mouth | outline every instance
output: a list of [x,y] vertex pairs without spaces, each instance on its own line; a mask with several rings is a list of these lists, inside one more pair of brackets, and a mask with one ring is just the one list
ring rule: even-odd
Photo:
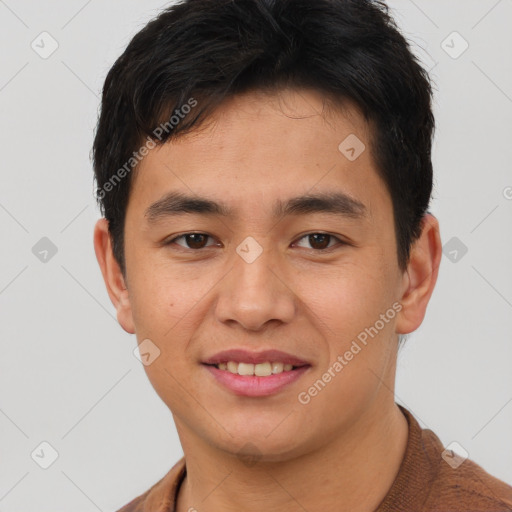
[[268,371],[269,366],[272,374],[275,368],[276,373],[283,371],[288,371],[294,367],[301,367],[309,364],[309,362],[299,358],[289,353],[274,349],[265,350],[258,352],[253,352],[243,349],[230,349],[219,352],[203,361],[203,364],[212,365],[222,365],[221,369],[231,371],[235,368],[234,364],[238,365],[237,370],[241,366],[242,371],[250,371],[252,365],[259,371]]
[[233,349],[221,352],[200,363],[209,373],[214,378],[213,382],[220,384],[222,389],[228,390],[236,395],[252,397],[263,397],[275,394],[294,383],[311,368],[311,364],[290,354],[275,350],[271,350],[255,353],[244,350]]
[[296,370],[311,365],[307,364],[293,365],[289,363],[284,363],[276,361],[272,362],[269,361],[256,364],[250,363],[231,361],[227,361],[214,364],[203,363],[207,366],[211,366],[216,368],[219,370],[242,376],[249,376],[266,377]]

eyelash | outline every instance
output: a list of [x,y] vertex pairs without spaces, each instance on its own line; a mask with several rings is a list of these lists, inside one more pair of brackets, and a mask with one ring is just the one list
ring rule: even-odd
[[[301,236],[298,241],[313,235],[322,235],[327,236],[334,240],[338,241],[338,246],[343,245],[349,245],[348,243],[342,240],[334,235],[328,233],[318,232],[311,232]],[[163,245],[171,245],[181,238],[185,238],[189,235],[202,235],[213,239],[213,237],[205,233],[199,232],[190,232],[178,236],[170,240],[166,241]],[[213,246],[208,246],[198,249],[194,249],[186,247],[181,246],[180,244],[175,244],[180,246],[184,250],[198,252]],[[328,247],[324,249],[308,249],[315,252],[326,252],[336,247],[336,243],[335,245]]]

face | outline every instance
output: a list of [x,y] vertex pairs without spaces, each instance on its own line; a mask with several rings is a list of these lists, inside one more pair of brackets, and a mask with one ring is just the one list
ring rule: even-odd
[[[371,152],[368,126],[355,108],[322,114],[322,97],[313,91],[285,91],[272,96],[252,92],[227,101],[204,128],[150,151],[136,171],[127,210],[125,229],[126,280],[122,279],[111,255],[102,266],[122,327],[146,344],[150,364],[143,366],[156,392],[171,410],[183,445],[194,442],[234,453],[249,447],[267,460],[282,459],[317,449],[343,434],[364,417],[380,414],[394,402],[393,394],[397,333],[410,332],[420,324],[429,292],[420,298],[406,295],[411,288],[410,276],[398,269],[392,203],[383,181],[378,177]],[[284,352],[264,355],[257,372],[277,371],[271,376],[242,376],[205,364],[219,353],[230,349],[248,351],[218,358],[250,363],[252,356],[268,350]],[[293,356],[295,369],[279,372],[285,366],[263,364],[283,361]],[[252,367],[229,365],[233,371],[253,373]],[[188,196],[208,202],[177,201]]]

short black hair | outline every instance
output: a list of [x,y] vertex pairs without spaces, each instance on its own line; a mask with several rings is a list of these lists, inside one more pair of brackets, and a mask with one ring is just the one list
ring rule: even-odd
[[96,184],[96,197],[102,213],[107,219],[115,257],[125,276],[124,239],[125,218],[133,172],[148,149],[197,128],[226,99],[248,91],[277,91],[284,88],[312,88],[338,104],[354,103],[372,126],[370,147],[379,175],[386,185],[392,198],[399,268],[405,272],[410,256],[410,248],[421,233],[421,221],[429,206],[433,179],[431,152],[434,124],[431,81],[395,24],[384,1],[360,0],[183,0],[169,6],[137,33],[107,74],[102,93],[102,102],[93,147],[93,162]]

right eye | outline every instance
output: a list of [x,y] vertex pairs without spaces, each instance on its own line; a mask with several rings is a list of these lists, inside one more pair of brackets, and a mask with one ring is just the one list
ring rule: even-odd
[[[209,238],[213,238],[209,235],[204,233],[187,233],[176,237],[164,243],[164,245],[170,245],[174,243],[186,249],[199,250],[210,246],[205,245],[205,241]],[[186,245],[177,242],[177,241],[183,239]]]

